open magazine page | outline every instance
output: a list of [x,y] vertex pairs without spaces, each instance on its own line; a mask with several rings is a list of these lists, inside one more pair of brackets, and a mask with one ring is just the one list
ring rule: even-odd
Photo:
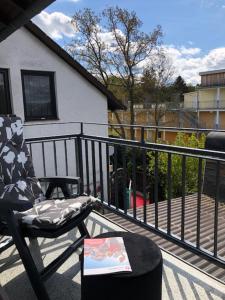
[[110,238],[90,239],[84,239],[84,275],[92,275],[113,273],[120,272],[132,272],[131,268],[125,247],[124,242],[122,237],[114,237]]

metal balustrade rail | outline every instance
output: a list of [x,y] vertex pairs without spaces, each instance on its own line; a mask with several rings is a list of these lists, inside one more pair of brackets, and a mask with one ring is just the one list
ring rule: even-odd
[[[99,156],[100,183],[100,187],[105,188],[103,182],[106,177],[107,197],[105,196],[104,189],[100,190],[100,198],[102,203],[107,207],[153,230],[194,251],[199,252],[211,259],[221,263],[225,264],[224,244],[222,237],[217,234],[223,230],[225,215],[223,203],[219,202],[219,193],[222,167],[225,162],[225,153],[214,151],[149,143],[110,138],[98,137],[84,135],[80,137],[84,148],[82,161],[88,161],[88,164],[94,164],[93,173],[96,169],[96,162],[93,157]],[[213,161],[215,164],[216,184],[214,197],[209,197],[205,200],[206,196],[203,189],[204,177],[204,168],[208,161]],[[181,164],[180,194],[176,203],[174,200],[172,192],[173,184],[172,169],[175,156],[180,158]],[[160,183],[160,165],[161,153],[167,154],[166,186],[166,195],[165,199],[160,199],[159,191]],[[187,190],[187,176],[191,176],[187,171],[187,166],[190,162],[196,164],[196,170],[197,174],[192,174],[196,179],[196,190],[191,193]],[[149,153],[151,153],[154,161],[153,166],[153,193],[154,201],[148,202],[148,192],[147,188],[149,184],[149,168],[147,162]],[[127,201],[128,175],[132,182],[132,191],[133,203],[132,207],[127,206]],[[113,161],[114,177],[110,174],[108,166],[110,161],[109,154],[109,147],[113,147]],[[141,207],[137,207],[136,200],[140,191],[140,181],[143,202]],[[90,176],[94,181],[94,187],[93,192],[96,197],[96,176],[87,173],[88,178],[87,181],[90,182]],[[205,242],[205,231],[201,226],[208,226],[209,232],[208,236],[206,237],[209,241],[208,246]],[[130,161],[127,161],[126,151],[129,149],[131,152]],[[103,169],[103,164],[101,158],[105,156],[107,167]],[[88,155],[90,146],[92,150],[91,157]],[[190,228],[190,217],[193,221],[193,226]],[[203,221],[206,213],[209,219]],[[180,230],[176,230],[175,225],[180,226]],[[193,203],[190,203],[190,195],[193,199]],[[166,208],[166,214],[160,210]],[[139,151],[139,161],[136,159]],[[125,172],[115,172],[119,169]],[[177,223],[177,218],[181,221]],[[130,170],[126,170],[130,166]],[[137,171],[141,169],[141,173]],[[204,202],[208,200],[208,204]],[[147,215],[151,211],[151,215]]]
[[[27,139],[29,147],[33,160],[37,162],[44,175],[73,175],[81,177],[83,191],[97,196],[104,207],[138,223],[191,250],[200,253],[210,259],[224,266],[225,262],[225,242],[223,237],[225,213],[224,205],[219,198],[219,191],[224,180],[222,171],[225,163],[225,152],[221,152],[145,142],[144,137],[140,142],[115,138],[87,135],[83,132],[83,124],[81,124],[81,134]],[[204,192],[205,166],[209,161],[214,163],[216,182],[214,197],[208,197]],[[174,192],[175,176],[173,170],[176,159],[180,160],[179,172],[180,176],[180,194],[175,197]],[[188,182],[190,175],[196,179],[195,190],[191,192],[188,189]],[[165,177],[161,175],[162,153],[167,158],[164,167]],[[196,174],[190,174],[190,164],[195,165]],[[162,198],[161,189],[162,179],[164,183],[164,195]],[[130,181],[132,189],[128,190]],[[142,203],[138,203],[141,197]]]
[[[78,155],[79,151],[79,142],[80,134],[74,135],[65,135],[33,138],[25,139],[34,165],[35,171],[37,177],[56,176],[81,176],[80,171],[81,170],[80,163]],[[74,190],[75,186],[71,185],[70,187],[72,192],[77,192]],[[56,195],[58,197],[62,195],[58,189]],[[47,186],[43,186],[44,190]]]
[[[191,133],[198,134],[204,133],[206,134],[212,131],[221,132],[225,132],[225,129],[215,128],[206,128],[206,124],[200,123],[199,128],[195,127],[190,127],[170,126],[166,126],[160,125],[158,126],[150,124],[140,124],[142,125],[136,124],[132,125],[123,123],[121,124],[116,123],[114,124],[105,123],[89,122],[80,122],[77,121],[73,122],[59,122],[43,123],[39,123],[25,124],[24,126],[29,128],[34,126],[43,127],[53,125],[61,126],[69,124],[72,125],[77,125],[76,132],[87,132],[91,129],[101,127],[108,127],[108,133],[114,135],[113,132],[118,136],[122,134],[121,128],[126,129],[126,138],[130,139],[129,138],[131,133],[130,134],[131,128],[134,132],[135,140],[143,140],[154,141],[156,132],[161,133],[172,133],[172,132],[176,133],[181,132],[191,134]],[[67,135],[68,137],[71,135]],[[116,132],[113,131],[116,130]]]

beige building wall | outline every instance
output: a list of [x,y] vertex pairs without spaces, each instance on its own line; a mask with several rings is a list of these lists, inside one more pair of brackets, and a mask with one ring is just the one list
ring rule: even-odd
[[145,111],[137,111],[135,114],[135,120],[136,124],[143,124],[147,125],[149,122],[149,113]]
[[208,128],[214,128],[216,123],[216,113],[212,111],[205,111],[207,112],[203,111],[205,112],[200,112],[199,115],[199,124],[200,122],[202,129],[203,127]]
[[221,100],[225,100],[225,87],[221,88],[220,89],[220,95],[221,97],[220,96]]
[[212,88],[210,89],[200,90],[199,93],[198,98],[199,96],[199,108],[202,109],[215,108],[216,106],[217,89],[216,88]]
[[[217,103],[216,101],[218,96],[219,96],[221,103],[221,107],[225,109],[225,87],[215,87],[211,88],[208,88],[202,89],[198,91],[185,94],[184,95],[184,108],[197,108],[197,98],[199,101],[199,108],[202,109],[211,109],[216,108]],[[219,90],[219,95],[218,92],[218,88]]]
[[192,92],[184,94],[184,108],[190,108],[197,107],[197,92]]
[[[218,128],[225,129],[225,111],[219,111],[208,109],[208,111],[201,111],[197,112],[185,111],[183,113],[183,118],[180,119],[179,112],[177,111],[167,111],[165,115],[161,120],[162,126],[167,127],[177,127],[182,126],[183,128],[187,128],[194,127],[191,121],[190,117],[196,118],[199,113],[199,120],[200,128],[205,128],[212,129],[216,128],[216,124],[219,120]],[[151,113],[147,110],[144,110],[136,112],[135,123],[138,125],[144,125],[146,126],[154,124],[153,113]],[[171,143],[175,140],[177,133],[175,132],[169,132],[161,131],[161,135],[160,138],[164,141]],[[122,123],[129,124],[130,120],[130,111],[121,111],[117,113],[119,113]],[[146,141],[155,141],[155,130],[151,129],[145,129],[145,134],[144,136]],[[205,100],[210,98],[217,89],[207,89],[201,94]],[[141,129],[136,127],[135,132],[135,139],[139,141],[141,140]],[[115,117],[116,116],[112,117],[113,113],[109,112],[109,121],[114,124],[117,123]],[[131,139],[129,127],[125,129],[127,139]],[[223,88],[221,95],[225,95],[225,88]],[[185,99],[191,99],[190,95]],[[111,131],[109,134],[116,133]],[[197,93],[189,93],[193,95]],[[209,94],[206,93],[210,90]]]
[[225,129],[225,112],[223,111],[221,112],[220,113],[220,127],[221,129]]
[[174,112],[168,111],[167,113],[166,111],[165,117],[164,126],[169,127],[178,127],[179,125],[179,112]]
[[221,106],[224,107],[225,107],[225,87],[221,88],[220,87],[220,92]]
[[165,141],[167,141],[169,143],[174,143],[175,140],[177,135],[177,132],[168,132],[168,130],[165,134]]

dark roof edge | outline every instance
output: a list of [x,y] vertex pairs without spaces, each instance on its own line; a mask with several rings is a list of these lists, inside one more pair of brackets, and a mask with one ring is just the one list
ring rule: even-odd
[[200,76],[205,75],[216,74],[225,73],[225,69],[219,69],[217,70],[213,70],[201,72],[199,74]]
[[[0,11],[2,5],[11,7],[9,6],[12,4],[16,5],[17,9],[21,12],[20,13],[16,13],[14,17],[7,22],[7,25],[6,23],[5,25],[3,21],[3,28],[1,28],[0,33],[0,42],[7,38],[7,37],[20,27],[22,26],[29,20],[39,13],[45,8],[53,2],[56,0],[41,0],[43,1],[34,0],[32,1],[25,1],[29,3],[23,7],[23,1],[3,1],[3,2],[0,6]],[[9,17],[10,14],[7,16],[5,17]]]
[[78,72],[101,92],[107,97],[108,104],[108,108],[113,111],[114,110],[121,109],[123,110],[128,108],[120,102],[105,86],[92,75],[80,64],[75,60],[61,47],[55,42],[36,25],[33,22],[29,21],[28,23],[23,26],[42,42],[50,49],[54,52],[62,59],[73,68]]

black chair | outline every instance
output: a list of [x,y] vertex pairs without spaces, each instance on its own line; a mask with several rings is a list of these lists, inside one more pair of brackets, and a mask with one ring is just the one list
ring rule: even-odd
[[[14,242],[18,251],[31,283],[34,290],[39,300],[45,300],[50,299],[43,282],[50,277],[83,242],[84,238],[88,238],[89,234],[83,220],[89,215],[94,206],[95,199],[90,196],[80,195],[71,197],[68,184],[76,184],[79,191],[80,179],[71,177],[65,178],[60,177],[42,178],[40,181],[49,183],[45,197],[42,191],[39,182],[35,176],[31,159],[26,145],[23,139],[23,126],[20,118],[13,116],[0,117],[0,235],[12,237],[5,245],[3,244],[1,251],[6,249]],[[38,271],[27,244],[25,238],[56,238],[66,233],[77,226],[80,233],[79,238],[73,243],[58,257],[46,267],[42,271]],[[55,188],[60,188],[65,198],[48,200],[52,195]]]

